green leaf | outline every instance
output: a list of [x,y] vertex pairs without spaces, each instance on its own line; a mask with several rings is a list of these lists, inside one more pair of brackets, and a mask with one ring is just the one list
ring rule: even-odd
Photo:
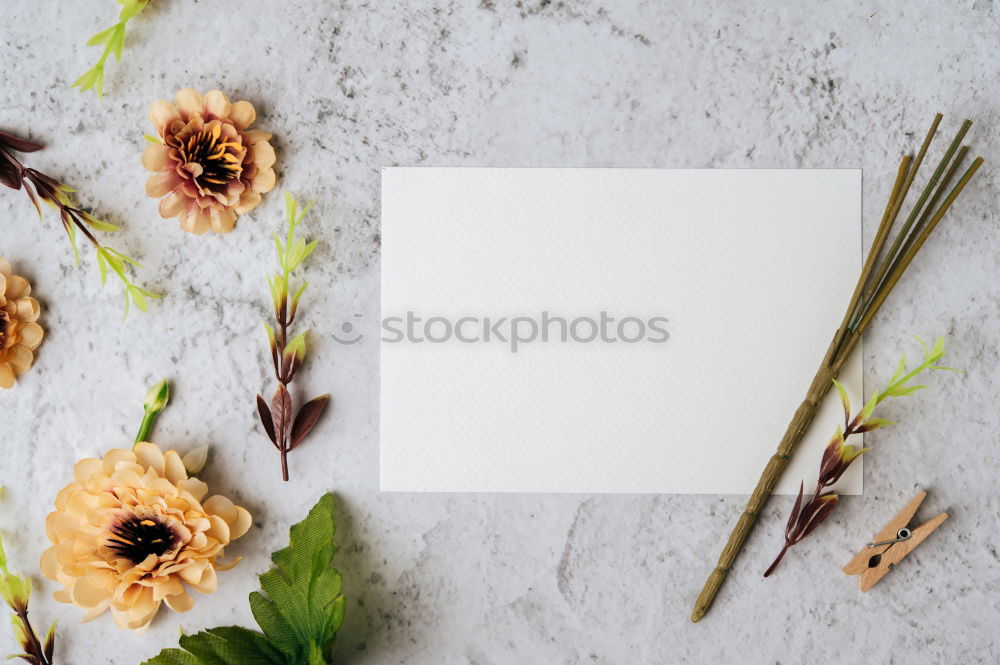
[[86,43],[86,47],[94,46],[105,43],[108,39],[116,30],[118,26],[116,24],[93,35]]
[[160,138],[149,134],[145,132],[144,138],[147,142],[162,145],[162,142]]
[[122,51],[124,47],[125,31],[125,23],[119,23],[112,37],[109,42],[109,47],[111,51],[115,56],[117,61],[121,62]]
[[80,261],[79,252],[76,241],[76,227],[71,223],[63,225],[66,231],[70,242],[73,249],[75,264],[79,265]]
[[94,216],[84,212],[81,215],[86,223],[92,228],[96,230],[108,232],[115,232],[120,230],[120,226],[106,222],[95,217]]
[[851,407],[850,400],[846,390],[842,384],[834,378],[833,381],[837,389],[843,406],[845,417],[845,422],[850,422]]
[[882,395],[878,394],[873,394],[869,400],[862,409],[861,416],[862,421],[868,420],[873,413],[879,402],[879,400]]
[[144,295],[138,288],[133,285],[129,285],[127,290],[133,301],[141,312],[148,312],[148,304]]
[[166,649],[142,665],[327,665],[326,656],[337,631],[343,623],[346,602],[341,593],[342,576],[330,566],[335,550],[333,539],[335,532],[333,495],[327,492],[303,521],[291,526],[289,546],[271,555],[276,567],[260,576],[262,591],[250,593],[251,611],[264,634],[239,627],[222,627],[182,636],[179,641],[180,649]]
[[289,192],[285,191],[284,193],[284,197],[286,212],[286,219],[289,224],[294,224],[297,217],[297,208],[298,204],[296,200]]
[[82,91],[86,91],[92,89],[98,75],[98,65],[85,72],[71,84],[71,87],[79,87]]
[[146,8],[149,0],[125,0],[120,2],[123,6],[117,23],[94,35],[86,42],[86,46],[93,46],[104,45],[104,49],[97,63],[73,83],[72,87],[78,87],[82,91],[94,89],[99,98],[103,97],[104,65],[109,55],[114,55],[117,61],[121,61],[123,52],[126,33],[127,23]]
[[220,627],[181,637],[179,643],[184,651],[177,649],[167,649],[144,665],[228,665],[232,664],[259,665],[286,665],[286,661],[280,652],[261,634],[241,627]]
[[108,268],[107,260],[104,255],[102,249],[97,249],[97,258],[100,274],[101,285],[104,286],[106,283]]
[[869,431],[883,427],[890,426],[897,424],[897,422],[882,418],[871,418],[863,422],[866,431]]
[[330,565],[335,549],[332,541],[335,531],[333,517],[334,501],[331,493],[322,497],[304,521],[291,527],[289,547],[274,553],[271,558],[277,567],[260,576],[262,593],[251,593],[251,607],[262,630],[276,645],[280,644],[290,663],[308,663],[311,651],[310,644],[318,644],[325,650],[333,639],[343,620],[345,600],[341,594],[342,578]]

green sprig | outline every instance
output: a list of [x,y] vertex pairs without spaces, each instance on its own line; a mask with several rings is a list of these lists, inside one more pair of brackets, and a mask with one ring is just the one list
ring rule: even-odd
[[127,317],[132,303],[142,312],[148,312],[148,299],[160,299],[162,295],[150,291],[139,286],[130,280],[126,269],[126,265],[140,268],[144,267],[139,262],[108,246],[98,245],[96,249],[96,257],[102,286],[106,284],[109,271],[113,274],[122,282],[124,289],[124,316]]
[[266,275],[274,312],[275,327],[264,322],[275,377],[279,384],[270,404],[259,394],[256,400],[259,418],[269,439],[279,452],[283,479],[288,480],[287,454],[300,443],[313,427],[329,402],[329,394],[317,397],[303,405],[297,415],[293,415],[293,401],[288,388],[305,359],[307,329],[289,338],[290,329],[295,320],[300,300],[308,285],[305,281],[296,289],[289,301],[291,274],[315,251],[318,241],[307,242],[295,236],[296,228],[310,210],[312,201],[300,210],[297,200],[285,191],[286,220],[288,228],[284,241],[276,232],[272,234],[281,272]]
[[32,587],[30,578],[26,575],[17,575],[10,572],[7,565],[7,558],[4,550],[2,538],[0,538],[0,596],[12,612],[11,623],[14,636],[23,651],[6,657],[8,660],[19,658],[33,665],[52,665],[55,642],[55,633],[56,623],[52,624],[43,639],[39,639],[28,618],[28,608]]
[[97,63],[74,82],[71,87],[77,87],[82,91],[94,89],[100,99],[102,98],[104,77],[104,67],[109,56],[113,54],[117,61],[121,61],[126,33],[127,23],[147,7],[149,0],[118,0],[118,4],[122,5],[118,22],[92,36],[85,46],[96,46],[103,45],[104,49]]
[[[937,364],[945,353],[943,337],[938,337],[930,348],[922,339],[914,335],[924,353],[924,361],[908,373],[906,369],[907,358],[904,351],[895,371],[884,390],[872,395],[855,420],[864,429],[858,431],[869,431],[894,422],[871,418],[876,408],[881,402],[890,397],[905,397],[927,387],[923,385],[908,385],[920,374],[928,370],[958,371],[957,369]],[[842,386],[836,382],[845,410],[849,413],[850,403]],[[846,426],[851,429],[850,423]]]
[[922,372],[933,370],[959,371],[937,363],[945,354],[943,337],[938,337],[930,349],[920,337],[915,336],[924,351],[924,361],[909,372],[906,368],[906,354],[904,353],[894,373],[883,390],[873,395],[852,420],[851,404],[847,391],[839,381],[832,379],[842,403],[845,424],[838,426],[822,457],[816,487],[809,501],[803,505],[804,481],[800,486],[799,493],[786,526],[783,546],[776,558],[764,574],[766,578],[772,573],[788,550],[807,536],[830,514],[837,504],[839,495],[834,491],[830,491],[855,460],[870,449],[857,447],[846,442],[852,436],[896,424],[892,421],[872,416],[878,405],[887,398],[908,396],[927,386],[910,384]]

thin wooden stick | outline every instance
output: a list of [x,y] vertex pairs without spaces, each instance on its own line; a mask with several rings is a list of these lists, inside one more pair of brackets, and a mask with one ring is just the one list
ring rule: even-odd
[[869,301],[873,292],[881,284],[894,261],[899,254],[901,247],[934,187],[972,124],[970,120],[965,120],[961,127],[921,194],[888,252],[882,268],[873,281],[867,288],[864,300]]
[[877,232],[862,269],[862,273],[857,283],[851,299],[833,344],[834,352],[827,355],[828,361],[832,362],[851,329],[850,325],[856,316],[856,311],[862,300],[862,295],[867,284],[877,267],[877,262],[889,235],[899,209],[896,203],[906,196],[903,187],[904,180],[912,181],[908,178],[911,161],[911,155],[904,155],[901,161],[893,187]]
[[[981,157],[976,159],[930,219],[928,215],[953,177],[966,152],[963,148],[934,193],[935,186],[950,161],[971,123],[965,122],[923,191],[891,248],[882,260],[881,254],[892,226],[899,213],[942,117],[937,114],[912,166],[908,157],[903,158],[884,214],[841,325],[835,334],[803,401],[797,409],[719,557],[717,564],[705,583],[691,615],[692,622],[698,622],[708,610],[740,551],[759,514],[816,414],[820,403],[887,297],[926,240],[983,162]],[[926,211],[920,212],[929,197],[930,201]]]
[[863,333],[916,254],[922,247],[927,238],[954,202],[957,197],[985,160],[980,156],[975,159],[924,229],[920,233],[916,240],[889,275],[886,284],[879,290],[858,327],[858,332]]

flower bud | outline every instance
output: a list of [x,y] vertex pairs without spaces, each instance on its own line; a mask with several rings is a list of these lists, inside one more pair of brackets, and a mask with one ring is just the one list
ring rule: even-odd
[[146,413],[153,415],[157,415],[164,410],[169,401],[169,386],[167,380],[165,379],[155,385],[147,392],[144,403],[144,409]]

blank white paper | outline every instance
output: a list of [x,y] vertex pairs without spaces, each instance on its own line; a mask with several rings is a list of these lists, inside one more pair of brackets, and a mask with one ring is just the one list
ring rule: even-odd
[[[750,493],[799,404],[846,309],[861,266],[861,170],[741,170],[386,168],[382,174],[382,297],[380,482],[384,491],[691,493]],[[542,312],[567,319],[600,316],[666,319],[666,342],[561,341],[558,323],[548,341],[524,342],[513,353],[509,343],[445,338],[446,327],[466,317],[464,338],[474,337],[479,319],[541,316]],[[843,416],[832,390],[776,490],[795,494],[802,479],[811,490],[823,450]],[[395,341],[406,313],[438,320],[428,331],[438,342]],[[840,376],[855,405],[863,401],[860,349]],[[837,488],[846,494],[861,493],[863,469],[856,462]],[[629,323],[628,338],[638,335],[639,324]],[[579,339],[590,334],[581,323]]]

